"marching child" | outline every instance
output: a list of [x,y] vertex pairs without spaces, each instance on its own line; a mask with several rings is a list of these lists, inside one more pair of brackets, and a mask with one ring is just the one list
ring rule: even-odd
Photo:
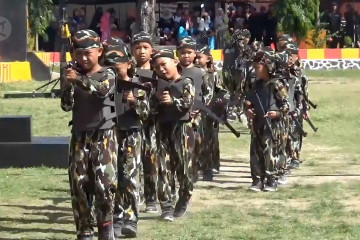
[[69,67],[66,71],[66,78],[61,99],[61,106],[64,111],[72,111],[72,130],[69,157],[69,178],[71,190],[72,203],[77,233],[77,239],[86,240],[93,239],[94,235],[91,218],[91,196],[95,194],[96,214],[99,239],[114,240],[113,221],[114,198],[117,186],[117,138],[112,117],[112,101],[115,85],[115,72],[110,68],[99,66],[99,60],[103,51],[99,36],[93,30],[82,30],[74,33],[73,40],[74,58],[77,64],[77,70]]
[[114,223],[115,237],[119,238],[121,234],[127,237],[136,237],[137,233],[138,211],[138,201],[139,197],[138,192],[139,186],[139,167],[141,163],[141,154],[143,142],[141,128],[141,121],[146,119],[149,109],[145,91],[140,89],[133,88],[133,89],[126,88],[124,85],[126,81],[137,83],[138,79],[134,77],[135,67],[131,59],[131,55],[125,44],[119,39],[112,38],[105,46],[104,64],[114,67],[117,73],[116,89],[115,94],[115,104],[117,119],[117,130],[119,146],[118,163],[119,174],[118,187],[116,194],[115,202]]

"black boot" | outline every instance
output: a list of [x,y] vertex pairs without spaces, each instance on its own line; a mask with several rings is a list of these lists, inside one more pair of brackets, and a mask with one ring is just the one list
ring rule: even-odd
[[114,240],[114,229],[113,222],[111,221],[102,223],[99,224],[98,222],[98,239],[101,240]]
[[174,215],[175,218],[178,218],[184,215],[187,211],[189,203],[190,197],[186,196],[180,196],[175,206]]
[[204,170],[203,173],[203,181],[212,181],[213,179],[213,173],[212,169],[208,170]]
[[121,218],[118,218],[114,219],[114,224],[113,226],[114,230],[114,234],[115,238],[119,238],[123,235],[121,234],[122,230],[123,224],[123,219]]
[[129,238],[135,238],[137,235],[137,222],[129,220],[125,220],[123,225],[121,233],[126,237]]
[[92,232],[85,232],[77,235],[77,240],[93,240],[93,236],[94,236]]

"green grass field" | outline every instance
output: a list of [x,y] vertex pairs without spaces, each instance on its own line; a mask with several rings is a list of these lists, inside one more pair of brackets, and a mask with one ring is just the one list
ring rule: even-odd
[[[221,133],[221,147],[222,165],[221,172],[212,183],[198,182],[195,187],[191,208],[186,216],[172,223],[166,223],[159,220],[159,215],[141,214],[139,225],[139,239],[297,239],[360,239],[360,119],[360,76],[357,71],[312,71],[308,73],[311,79],[310,88],[311,99],[318,104],[318,109],[311,112],[312,120],[319,129],[319,133],[312,133],[310,128],[306,126],[309,135],[305,140],[303,155],[304,161],[299,170],[294,170],[288,179],[290,184],[281,187],[277,193],[254,193],[247,190],[250,180],[248,153],[249,145],[249,136],[244,134],[239,140],[229,133]],[[0,169],[0,239],[75,239],[75,235],[69,193],[67,170],[42,167],[22,169]],[[70,113],[61,112],[59,99],[0,99],[0,115],[33,115],[33,133],[38,136],[68,136],[70,131],[67,126],[70,119]],[[15,83],[4,86],[0,84],[0,95],[5,91],[23,90],[28,91],[34,89],[39,83]]]

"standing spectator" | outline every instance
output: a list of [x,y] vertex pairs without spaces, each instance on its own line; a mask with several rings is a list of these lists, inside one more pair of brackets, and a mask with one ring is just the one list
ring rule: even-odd
[[188,33],[188,34],[190,37],[192,33],[193,23],[192,18],[189,11],[189,8],[184,8],[183,11],[183,19],[185,22],[185,29]]
[[101,7],[97,7],[90,24],[89,28],[94,31],[100,36],[101,34],[100,28],[101,26],[101,18],[103,15],[103,9]]
[[228,27],[230,32],[234,32],[235,25],[237,16],[236,11],[236,10],[235,6],[231,5],[229,8],[229,14],[228,19],[229,17]]
[[203,8],[201,13],[201,17],[198,17],[197,21],[199,25],[198,29],[200,36],[199,43],[208,45],[208,34],[207,32],[210,28],[210,26],[209,26],[211,22],[210,15],[209,17],[208,13],[205,8]]
[[236,19],[235,23],[234,30],[239,29],[243,29],[244,27],[244,15],[243,8],[242,6],[238,6],[236,12]]
[[347,10],[344,15],[346,23],[345,28],[345,35],[351,38],[353,43],[355,43],[356,39],[354,36],[355,32],[356,26],[359,20],[359,17],[357,13],[351,4],[347,4],[346,8]]
[[263,37],[265,36],[266,16],[266,9],[263,5],[262,7],[261,5],[259,14],[255,16],[254,21],[254,27],[250,42],[253,42],[254,40],[259,41],[263,41]]
[[335,2],[333,2],[331,6],[332,6],[332,10],[329,14],[327,18],[328,25],[328,29],[329,33],[333,36],[329,39],[328,46],[331,48],[337,48],[339,42],[341,37],[340,36],[341,20],[341,16],[339,12],[338,13],[337,3]]
[[102,34],[101,35],[101,41],[103,42],[107,40],[111,37],[111,32],[112,16],[115,12],[116,11],[112,8],[111,8],[106,11],[106,13],[102,16],[101,21],[101,29],[100,29]]
[[169,9],[167,8],[166,7],[163,11],[163,13],[159,19],[159,23],[158,26],[160,30],[160,35],[162,38],[165,34],[166,31],[166,35],[173,31],[174,27],[174,21],[171,14]]
[[268,11],[266,15],[266,34],[264,44],[265,46],[269,46],[273,44],[275,46],[276,46],[277,40],[277,26],[278,20],[273,14],[273,6],[271,5],[269,5],[269,7]]
[[248,4],[245,9],[245,11],[244,18],[245,16],[244,23],[244,28],[249,30],[252,36],[254,35],[254,13],[252,13],[250,4],[249,6]]
[[81,7],[80,11],[79,20],[78,26],[79,24],[78,30],[83,30],[88,28],[86,18],[86,9],[85,7]]
[[227,15],[225,14],[223,9],[222,8],[218,8],[217,10],[217,14],[215,18],[216,42],[216,47],[217,49],[221,49],[224,47],[225,43],[224,36],[225,36],[227,31],[228,31],[228,25],[229,19]]
[[80,17],[80,13],[79,8],[78,10],[77,8],[73,10],[73,15],[71,19],[70,30],[71,34],[72,34],[76,33],[79,29]]
[[195,39],[194,35],[195,36],[198,35],[198,29],[199,25],[197,21],[198,17],[202,16],[201,15],[201,8],[199,7],[195,7],[193,8],[192,19],[193,26],[192,29],[192,35],[194,38]]

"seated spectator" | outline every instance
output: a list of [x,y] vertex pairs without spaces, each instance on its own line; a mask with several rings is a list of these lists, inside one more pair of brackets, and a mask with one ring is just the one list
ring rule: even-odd
[[193,23],[192,18],[191,16],[188,8],[184,8],[183,11],[183,15],[182,17],[185,22],[185,28],[187,32],[188,30],[188,35],[190,36],[192,31]]

